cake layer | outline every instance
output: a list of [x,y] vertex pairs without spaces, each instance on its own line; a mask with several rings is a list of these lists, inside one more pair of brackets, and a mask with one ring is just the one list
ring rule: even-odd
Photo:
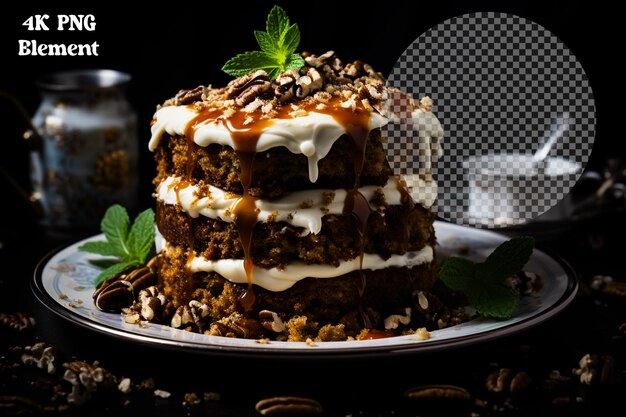
[[[235,135],[242,131],[251,130],[255,138],[243,138],[244,142],[254,140],[254,150],[259,153],[278,147],[284,147],[292,153],[304,155],[307,162],[307,176],[311,182],[316,182],[318,177],[318,162],[327,156],[335,141],[347,133],[351,119],[344,120],[346,111],[341,102],[335,100],[325,105],[330,114],[318,113],[314,107],[309,108],[298,106],[285,108],[280,118],[273,118],[260,121],[258,112],[243,109],[227,113],[211,111],[199,112],[192,106],[164,106],[155,113],[151,139],[149,145],[150,150],[156,150],[163,135],[167,133],[171,136],[183,136],[201,147],[206,147],[212,144],[224,145],[237,150],[241,145],[242,138],[235,139]],[[361,111],[364,115],[358,120],[369,131],[379,128],[386,123],[386,118],[377,113]],[[240,124],[236,121],[243,119]]]
[[[250,196],[261,198],[278,198],[290,192],[311,189],[333,189],[353,187],[356,181],[354,162],[354,146],[345,134],[335,141],[329,153],[317,163],[319,175],[316,182],[310,182],[307,156],[297,154],[284,147],[276,147],[256,154],[252,165],[251,182],[248,192]],[[203,182],[233,193],[242,194],[243,190],[240,179],[241,168],[239,155],[230,146],[215,144],[202,147],[181,136],[163,137],[156,150],[157,170],[155,185],[172,176],[182,177],[193,183]],[[384,186],[392,174],[381,141],[380,130],[374,130],[369,134],[360,180],[361,185],[373,185]]]
[[[435,265],[431,262],[411,267],[392,267],[374,270],[363,270],[365,290],[363,297],[359,294],[363,284],[361,272],[357,270],[332,278],[319,279],[305,278],[286,290],[277,292],[269,291],[261,287],[255,287],[256,300],[252,309],[247,310],[240,306],[240,298],[247,289],[247,284],[234,284],[215,272],[188,273],[185,268],[190,254],[184,248],[171,246],[164,252],[159,273],[159,284],[167,297],[172,299],[174,308],[188,305],[192,299],[205,306],[203,321],[208,331],[212,322],[223,320],[238,312],[251,320],[259,320],[260,311],[266,310],[276,314],[285,324],[294,319],[305,319],[311,332],[310,337],[315,338],[319,329],[327,325],[341,325],[347,336],[355,336],[364,327],[359,311],[360,306],[365,308],[374,328],[383,328],[383,320],[392,314],[398,314],[414,304],[416,291],[429,289],[435,281]],[[276,338],[276,333],[254,334],[254,338],[265,337]]]
[[[306,233],[304,229],[282,221],[276,222],[258,222],[254,227],[250,255],[254,265],[266,268],[283,267],[295,262],[314,264],[325,264],[338,266],[340,262],[357,258],[361,252],[361,237],[357,220],[353,215],[329,214],[322,217],[320,232],[316,234]],[[209,260],[224,259],[243,259],[244,255],[236,224],[202,216],[192,218],[178,206],[157,202],[156,209],[156,220],[160,232],[166,240],[175,245],[192,248],[197,254]],[[375,211],[369,216],[364,236],[363,249],[365,253],[378,254],[383,260],[395,254],[402,255],[408,251],[417,251],[428,245],[434,244],[435,238],[433,226],[434,214],[429,210],[416,205],[395,205],[386,207],[384,215]]]
[[[262,222],[284,221],[290,224],[304,229],[303,234],[320,233],[323,216],[329,214],[342,214],[350,191],[343,189],[315,189],[290,193],[281,198],[273,200],[255,199],[254,204],[257,215],[257,221]],[[169,205],[180,205],[180,209],[194,218],[202,216],[233,223],[235,216],[236,206],[241,196],[209,185],[201,184],[192,184],[180,177],[169,177],[157,186],[156,197],[159,201]],[[374,186],[359,187],[359,191],[369,203],[371,210],[383,213],[388,205],[400,205],[407,196],[404,186],[404,182],[397,177],[391,177],[384,187]],[[424,207],[429,207],[432,202],[428,197],[436,194],[435,181],[421,187],[423,192],[417,202]]]

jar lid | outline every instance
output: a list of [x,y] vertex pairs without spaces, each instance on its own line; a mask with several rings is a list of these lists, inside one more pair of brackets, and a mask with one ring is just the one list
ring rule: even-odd
[[115,70],[105,69],[86,69],[84,70],[74,70],[57,72],[45,74],[36,80],[36,85],[43,90],[68,92],[73,91],[100,90],[103,89],[118,88],[132,80],[130,74]]

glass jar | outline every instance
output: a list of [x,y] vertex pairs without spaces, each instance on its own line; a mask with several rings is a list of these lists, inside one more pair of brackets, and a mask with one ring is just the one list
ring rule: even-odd
[[30,156],[30,170],[33,193],[31,200],[41,206],[43,215],[41,221],[46,230],[52,234],[77,235],[97,232],[103,214],[111,204],[120,203],[131,213],[136,210],[138,187],[137,163],[138,158],[137,115],[125,96],[125,86],[132,80],[129,74],[111,70],[96,69],[59,72],[44,75],[36,83],[42,94],[42,100],[32,119],[33,135],[39,136]]

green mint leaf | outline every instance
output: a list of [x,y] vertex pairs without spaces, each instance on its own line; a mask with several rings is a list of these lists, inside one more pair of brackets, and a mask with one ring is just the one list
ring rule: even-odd
[[454,291],[462,292],[466,291],[471,284],[475,274],[476,264],[473,262],[467,259],[454,256],[450,256],[445,259],[439,269],[439,277],[444,283],[447,286]]
[[277,69],[280,73],[280,66],[277,62],[262,51],[249,51],[242,54],[237,55],[225,63],[222,69],[226,73],[235,77],[238,77],[257,70],[262,69],[266,71],[269,75],[272,71]]
[[297,24],[293,24],[286,30],[280,40],[279,44],[285,56],[290,56],[297,48],[300,42],[300,32]]
[[223,65],[222,70],[231,76],[239,77],[257,70],[264,70],[273,81],[279,74],[289,69],[300,69],[304,64],[304,59],[295,53],[300,41],[300,32],[297,24],[291,25],[285,11],[280,6],[274,6],[271,10],[266,21],[266,32],[260,31],[254,31],[255,37],[262,51],[249,51],[238,55],[230,59]]
[[518,306],[519,295],[513,290],[503,285],[505,279],[521,270],[530,258],[534,245],[534,239],[530,237],[516,237],[500,244],[487,258],[484,262],[476,263],[466,259],[452,256],[445,259],[441,264],[438,275],[441,281],[449,288],[465,295],[470,305],[482,316],[500,319],[510,319]]
[[130,220],[127,212],[125,208],[118,204],[110,206],[106,212],[101,222],[101,229],[111,247],[117,251],[117,256],[125,259],[129,258],[130,254],[126,245],[130,224]]
[[154,213],[152,209],[147,209],[138,215],[133,223],[128,236],[127,246],[134,259],[142,263],[146,262],[151,250],[154,245],[155,233]]
[[102,241],[95,241],[93,242],[88,242],[78,247],[78,250],[92,253],[99,254],[105,256],[119,256],[120,254],[119,250],[108,243],[110,242]]
[[255,37],[262,51],[266,53],[269,56],[274,57],[278,57],[280,54],[280,48],[276,39],[275,39],[266,32],[260,31],[254,31]]
[[284,9],[277,5],[275,5],[271,10],[267,18],[266,23],[266,30],[268,34],[272,37],[277,40],[282,37],[284,32],[288,29],[290,21]]
[[515,237],[499,245],[487,258],[481,267],[480,276],[488,280],[493,283],[500,283],[506,278],[520,271],[528,261],[532,253],[535,242],[534,238],[526,236]]
[[287,61],[285,62],[284,69],[286,70],[293,69],[297,70],[304,66],[305,62],[303,58],[298,54],[292,54],[292,55],[288,57]]
[[519,301],[519,297],[513,290],[502,285],[489,283],[477,278],[467,289],[465,294],[470,305],[482,316],[506,320],[511,318],[515,312]]
[[94,284],[96,288],[100,287],[105,281],[133,267],[141,264],[140,262],[134,261],[125,262],[117,263],[103,270],[96,278]]
[[90,258],[89,263],[99,268],[104,269],[105,269],[115,264],[120,263],[118,259],[110,258],[106,258],[104,259],[91,259]]

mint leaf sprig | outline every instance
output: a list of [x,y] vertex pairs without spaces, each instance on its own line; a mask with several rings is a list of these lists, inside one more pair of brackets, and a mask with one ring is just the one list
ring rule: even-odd
[[280,73],[290,69],[300,69],[304,64],[303,58],[298,54],[294,53],[300,42],[300,32],[297,24],[292,24],[284,9],[276,5],[271,9],[266,22],[266,31],[253,31],[261,51],[248,51],[237,55],[226,62],[221,70],[232,76],[238,77],[257,70],[265,70],[271,80],[275,79]]
[[454,256],[450,256],[444,260],[439,270],[439,277],[447,287],[454,291],[464,294],[471,306],[482,316],[500,319],[510,319],[513,315],[519,302],[519,295],[512,289],[504,285],[505,279],[520,271],[529,260],[535,243],[534,238],[527,236],[513,238],[499,245],[487,258],[484,262],[477,263],[467,259]]
[[104,268],[96,278],[95,287],[99,287],[107,280],[133,267],[145,264],[156,252],[155,241],[155,230],[154,213],[151,208],[140,213],[131,226],[129,216],[125,208],[117,203],[108,208],[101,222],[101,229],[107,241],[100,241],[88,242],[78,247],[79,250],[106,256],[114,257],[117,259],[95,260],[91,263]]

